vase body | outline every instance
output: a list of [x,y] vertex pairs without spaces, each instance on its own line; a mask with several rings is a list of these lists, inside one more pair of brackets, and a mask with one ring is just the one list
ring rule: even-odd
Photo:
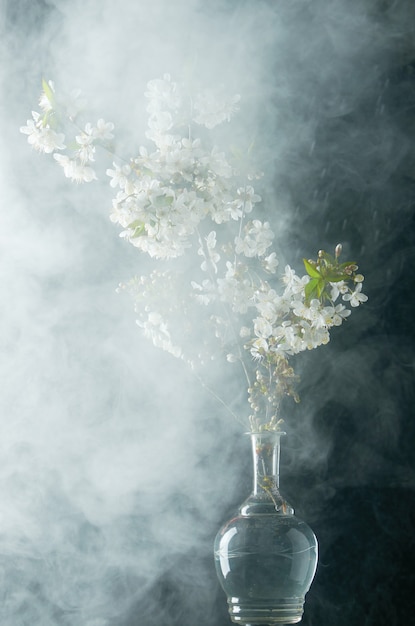
[[313,532],[306,523],[296,517],[292,508],[281,496],[279,490],[279,464],[281,432],[251,433],[254,467],[254,482],[252,494],[241,505],[233,518],[223,525],[216,536],[214,550],[217,575],[228,600],[230,618],[235,623],[246,625],[292,624],[301,621],[305,596],[310,587],[315,574],[318,556],[317,540]]

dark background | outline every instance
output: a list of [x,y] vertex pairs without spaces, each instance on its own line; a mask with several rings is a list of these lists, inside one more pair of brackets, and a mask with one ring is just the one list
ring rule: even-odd
[[[283,443],[281,479],[283,492],[317,534],[320,547],[320,559],[316,577],[308,596],[303,623],[308,626],[393,626],[414,621],[415,558],[415,455],[414,374],[415,156],[415,56],[410,49],[379,73],[375,90],[349,113],[329,119],[323,114],[316,121],[316,168],[307,163],[310,195],[306,199],[298,188],[295,172],[284,181],[298,208],[296,219],[304,226],[302,239],[297,233],[292,248],[314,252],[309,242],[321,241],[321,231],[325,232],[324,246],[333,246],[337,240],[346,241],[346,253],[354,254],[365,277],[365,290],[370,300],[324,350],[317,367],[307,354],[302,361],[301,406],[287,409],[293,414],[309,409],[315,430],[321,440],[330,442],[327,458],[316,470],[295,459],[303,437],[298,433]],[[162,609],[156,619],[147,615],[141,602],[135,610],[145,613],[128,619],[122,624],[208,624],[217,626],[229,624],[224,596],[217,587],[210,557],[211,541],[216,531],[214,524],[199,554],[178,555],[171,568],[153,589]],[[192,581],[193,562],[202,559],[206,564],[205,576]],[[294,152],[288,155],[295,167],[304,163],[304,155]],[[244,499],[249,488],[244,478],[235,505]],[[182,569],[185,582],[177,585],[175,568]],[[389,128],[390,145],[385,148],[383,128]],[[203,586],[205,602],[194,604],[194,595],[198,597]],[[310,196],[320,212],[310,211]],[[217,519],[218,527],[226,517],[222,510]],[[367,155],[361,168],[360,149]],[[363,72],[376,71],[369,64]]]
[[[409,50],[402,63],[395,63],[379,76],[377,89],[348,114],[327,120],[323,115],[317,122],[316,145],[318,168],[324,163],[325,175],[321,180],[320,171],[310,171],[311,196],[323,211],[318,217],[309,211],[309,205],[297,188],[296,179],[284,181],[298,205],[297,222],[304,225],[304,237],[293,240],[293,248],[306,249],[313,254],[310,242],[318,241],[323,228],[329,246],[337,239],[348,242],[365,276],[365,291],[370,299],[324,349],[317,366],[307,353],[302,361],[301,405],[287,408],[293,420],[307,410],[319,439],[328,444],[328,455],[322,463],[310,469],[310,462],[299,459],[304,438],[296,428],[288,425],[295,432],[282,443],[281,489],[299,515],[311,525],[319,540],[320,559],[316,577],[307,597],[303,623],[308,626],[392,626],[412,623],[414,618],[415,560],[415,495],[414,334],[415,190],[415,59]],[[198,556],[206,559],[206,578],[196,583],[208,585],[213,605],[192,608],[192,585],[179,586],[170,583],[168,573],[155,589],[166,609],[161,620],[171,624],[229,624],[224,598],[216,588],[213,571],[209,564],[210,541]],[[392,144],[384,155],[380,146],[385,126],[391,129]],[[174,567],[192,567],[193,556],[178,556]],[[372,154],[368,153],[362,171],[357,152],[366,148],[372,141]],[[303,163],[303,155],[296,153],[290,155],[294,164]],[[242,479],[239,502],[245,497],[248,487]],[[147,623],[133,618],[128,624]],[[172,621],[171,614],[176,610],[179,617]]]

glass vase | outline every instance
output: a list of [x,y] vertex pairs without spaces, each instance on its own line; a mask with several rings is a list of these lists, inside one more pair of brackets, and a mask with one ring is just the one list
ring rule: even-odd
[[265,431],[251,434],[254,468],[253,491],[239,508],[234,517],[224,524],[215,537],[214,553],[217,575],[228,600],[229,612],[232,622],[245,625],[295,624],[301,621],[305,596],[310,587],[315,574],[318,556],[317,540],[313,532],[307,524],[295,516],[293,508],[282,498],[279,489],[280,440],[282,432]]

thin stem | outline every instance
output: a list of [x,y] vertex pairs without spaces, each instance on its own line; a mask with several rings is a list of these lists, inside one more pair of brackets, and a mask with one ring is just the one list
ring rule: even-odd
[[[251,386],[251,382],[248,370],[243,359],[242,352],[241,352],[237,334],[232,321],[232,316],[230,315],[229,308],[225,303],[222,303],[224,313],[227,319],[233,335],[233,339],[238,349],[239,362],[240,362],[249,388]],[[209,252],[205,243],[198,229],[195,230],[197,234],[199,243],[206,263],[208,275],[212,283],[217,289],[217,282],[215,277],[212,271],[212,263],[210,257]]]
[[[246,201],[244,201],[244,203],[241,217],[239,223],[239,228],[238,237],[241,238],[242,231],[242,227],[244,219],[246,214],[245,211],[245,207]],[[237,256],[236,252],[235,251],[234,260],[234,269],[236,272]]]
[[200,384],[209,394],[227,410],[237,422],[245,426],[246,424],[229,406],[214,390],[207,385],[204,381],[196,372],[192,371],[193,374]]

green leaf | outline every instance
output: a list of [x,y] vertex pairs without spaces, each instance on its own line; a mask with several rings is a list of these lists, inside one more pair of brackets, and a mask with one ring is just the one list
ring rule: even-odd
[[43,78],[42,79],[42,87],[45,94],[49,102],[52,107],[54,106],[55,100],[53,91],[47,81]]
[[321,279],[321,275],[319,271],[307,260],[303,258],[303,262],[306,270],[308,274],[311,278],[316,278]]
[[318,282],[317,289],[317,295],[320,300],[324,292],[327,284],[325,280],[322,280]]
[[249,154],[251,153],[255,145],[255,137],[250,143],[248,147],[247,152]]
[[338,265],[339,270],[341,270],[347,268],[351,266],[355,266],[357,264],[353,261],[349,261]]
[[136,238],[144,234],[145,232],[145,223],[139,220],[136,220],[134,221],[128,225],[128,228],[134,231],[130,236],[130,238]]
[[313,297],[314,296],[318,295],[320,280],[319,278],[312,278],[305,286],[305,302],[308,304]]
[[323,252],[323,258],[327,266],[335,266],[337,265],[337,261],[336,260],[333,256],[326,252]]
[[341,274],[335,273],[337,274],[328,273],[325,278],[326,278],[327,282],[339,282],[342,280],[347,280],[347,278],[349,278],[347,274]]
[[170,206],[173,202],[174,200],[173,196],[162,195],[160,196],[156,196],[152,201],[153,206],[157,208],[161,208]]

